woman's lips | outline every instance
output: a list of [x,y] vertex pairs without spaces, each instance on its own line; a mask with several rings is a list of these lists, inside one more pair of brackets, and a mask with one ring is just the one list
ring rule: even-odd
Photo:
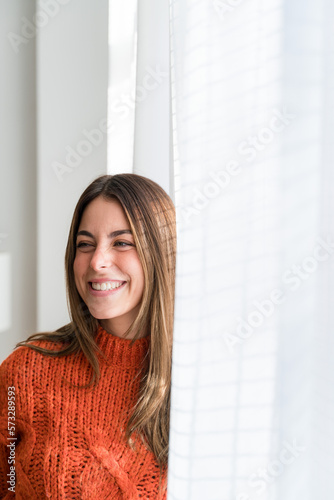
[[[99,297],[102,297],[115,294],[126,286],[127,282],[125,282],[120,286],[116,288],[107,290],[96,290],[92,288],[92,284],[93,283],[89,282],[89,291],[91,295]],[[98,281],[93,280],[96,282]]]

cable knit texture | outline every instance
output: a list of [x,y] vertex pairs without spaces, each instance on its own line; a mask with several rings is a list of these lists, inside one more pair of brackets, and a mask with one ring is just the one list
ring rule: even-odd
[[[159,493],[160,470],[154,455],[148,451],[139,437],[134,437],[135,450],[131,449],[125,439],[125,429],[131,410],[138,398],[139,372],[143,365],[150,341],[149,337],[138,339],[132,345],[130,340],[114,337],[99,326],[95,339],[107,359],[98,355],[101,373],[99,384],[90,389],[74,387],[89,383],[92,371],[83,353],[54,358],[38,353],[27,347],[18,347],[0,366],[1,399],[0,434],[0,498],[29,500],[54,499],[102,500],[107,499],[166,499],[166,492]],[[9,448],[7,388],[15,386],[16,418],[15,422],[16,432],[15,465],[16,479],[15,494],[8,490],[9,471],[8,458]],[[48,341],[35,341],[33,344],[56,350],[60,346]],[[166,471],[162,475],[162,483],[166,478]]]

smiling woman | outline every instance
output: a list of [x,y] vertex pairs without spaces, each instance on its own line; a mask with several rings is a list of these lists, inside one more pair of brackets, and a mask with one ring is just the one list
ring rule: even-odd
[[65,258],[68,303],[72,321],[54,332],[35,334],[17,345],[17,349],[2,363],[0,371],[1,399],[0,498],[13,498],[5,479],[10,471],[7,443],[8,432],[6,392],[8,387],[15,387],[16,407],[16,460],[15,464],[16,484],[15,494],[23,498],[71,498],[75,499],[114,498],[166,498],[172,345],[174,306],[176,240],[175,208],[170,198],[160,186],[144,177],[132,173],[99,177],[88,186],[81,196],[75,209],[69,234]]
[[[116,200],[107,200],[99,197],[90,203],[84,212],[77,235],[76,244],[77,249],[73,267],[76,287],[81,297],[94,317],[101,320],[103,327],[112,334],[122,337],[138,315],[144,288],[144,274],[127,217],[120,203]],[[148,332],[142,331],[139,336],[145,336]]]

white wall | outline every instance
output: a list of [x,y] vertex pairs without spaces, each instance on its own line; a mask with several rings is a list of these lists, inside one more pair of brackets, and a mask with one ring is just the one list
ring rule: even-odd
[[[32,18],[34,11],[34,0],[18,0],[12,1],[0,0],[0,31],[1,35],[0,54],[1,68],[0,91],[0,252],[10,252],[12,262],[10,283],[4,281],[4,275],[0,275],[0,285],[9,294],[11,325],[9,329],[0,332],[0,360],[4,359],[12,350],[14,345],[36,329],[36,142],[35,79],[36,64],[35,57],[35,38],[31,39],[25,44],[21,44],[16,53],[7,36],[10,32],[19,34],[22,26],[21,17]],[[0,303],[0,315],[6,314],[1,308],[4,304]]]
[[[12,258],[11,329],[0,333],[1,360],[5,358],[12,350],[16,342],[35,332],[55,329],[68,321],[64,277],[64,256],[68,231],[74,207],[81,192],[95,177],[107,171],[107,146],[106,133],[101,130],[89,142],[84,134],[103,126],[107,113],[108,62],[108,0],[63,0],[39,1],[36,9],[33,0],[0,1],[0,27],[2,38],[0,58],[2,70],[0,85],[1,106],[0,139],[1,143],[0,154],[1,181],[0,186],[0,252],[10,252]],[[66,162],[68,148],[81,151],[75,161],[76,167]],[[10,32],[20,36],[11,42],[6,35]],[[34,34],[34,23],[38,29]]]
[[[107,146],[106,133],[101,132],[103,139],[101,144],[91,145],[91,151],[85,156],[85,146],[79,141],[88,141],[84,132],[99,128],[100,121],[107,118],[108,57],[108,1],[71,0],[65,5],[61,6],[60,11],[45,28],[40,30],[37,46],[38,112],[38,274],[38,330],[55,329],[68,321],[65,291],[64,272],[64,255],[69,227],[73,211],[78,198],[85,187],[97,176],[107,172]],[[71,150],[80,151],[73,163],[66,163],[66,156]],[[64,165],[68,170],[62,173],[61,167],[54,162]]]

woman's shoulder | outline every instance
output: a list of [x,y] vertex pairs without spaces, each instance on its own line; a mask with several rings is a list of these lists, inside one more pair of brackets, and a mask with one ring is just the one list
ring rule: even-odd
[[47,393],[52,382],[57,384],[58,377],[62,369],[59,365],[58,358],[51,354],[47,355],[33,348],[45,349],[51,353],[61,349],[63,343],[45,339],[35,339],[30,341],[25,341],[27,345],[19,345],[7,356],[0,366],[0,421],[7,413],[7,396],[13,396],[17,410],[23,420],[29,417],[31,408],[35,405],[35,400],[41,401]]
[[2,383],[3,377],[8,378],[13,378],[10,376],[27,376],[29,372],[31,372],[46,365],[54,362],[55,358],[54,354],[60,351],[64,348],[65,344],[62,340],[54,340],[51,333],[50,338],[46,336],[43,338],[37,338],[25,341],[25,345],[17,345],[14,349],[2,362],[0,366],[0,378]]

